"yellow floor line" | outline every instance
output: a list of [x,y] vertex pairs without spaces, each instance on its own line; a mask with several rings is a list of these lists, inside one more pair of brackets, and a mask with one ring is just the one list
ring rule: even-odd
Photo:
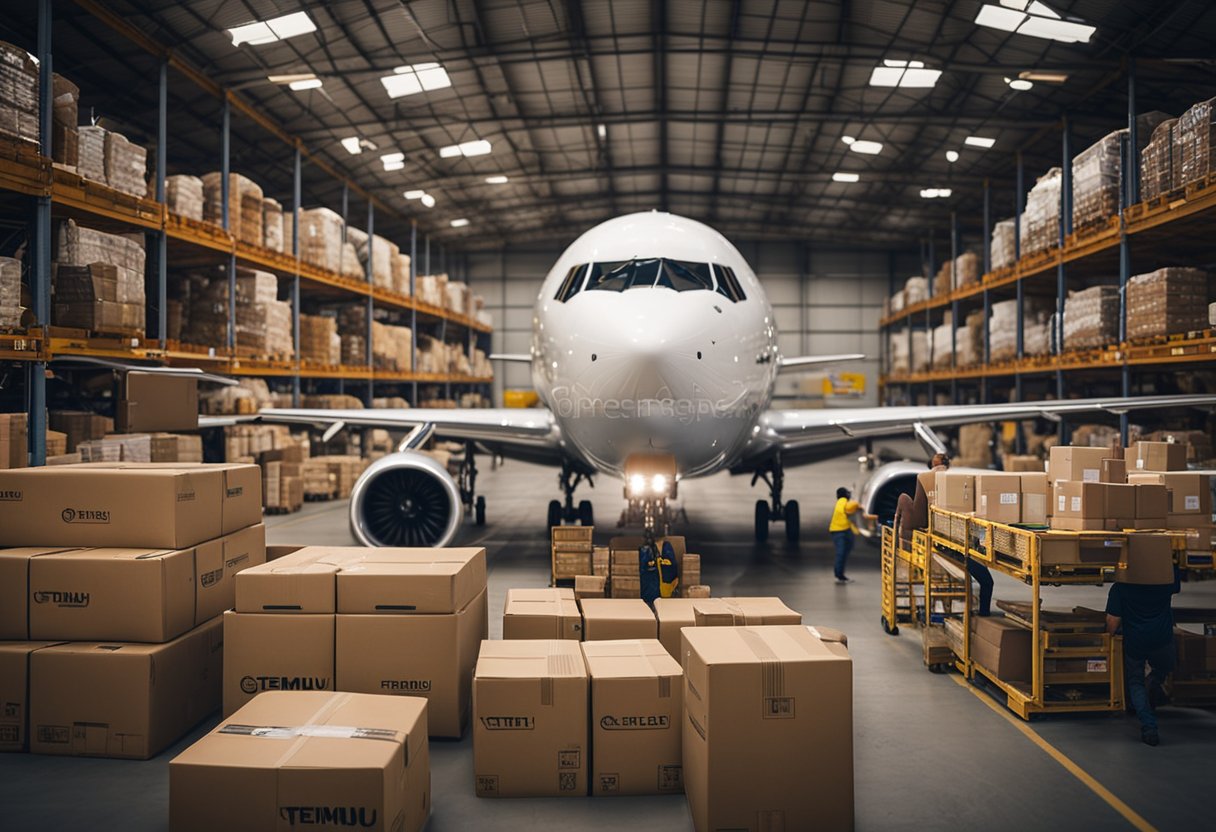
[[996,713],[1001,716],[1127,820],[1131,825],[1142,832],[1157,832],[1156,828],[1068,757],[1045,740],[1024,721],[1016,717],[990,696],[969,683],[960,675],[951,673],[950,677],[963,688],[969,691]]

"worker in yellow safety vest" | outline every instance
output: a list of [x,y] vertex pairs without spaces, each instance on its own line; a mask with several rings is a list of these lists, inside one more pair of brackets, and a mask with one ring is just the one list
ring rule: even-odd
[[851,493],[847,488],[841,487],[836,490],[836,500],[829,527],[829,532],[835,548],[834,574],[838,584],[845,584],[852,581],[844,574],[847,559],[853,547],[856,529],[851,516],[859,510],[859,504],[851,498]]

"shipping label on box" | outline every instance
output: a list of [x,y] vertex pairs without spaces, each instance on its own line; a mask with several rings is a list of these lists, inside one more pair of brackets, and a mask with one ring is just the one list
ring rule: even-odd
[[1075,446],[1055,446],[1050,449],[1049,475],[1052,482],[1067,481],[1102,482],[1102,460],[1111,456],[1106,448],[1098,448]]
[[1137,471],[1161,472],[1186,470],[1186,445],[1178,443],[1141,441],[1124,450],[1127,472]]
[[1015,473],[983,473],[975,476],[976,516],[995,522],[1012,524],[1021,522],[1021,477]]

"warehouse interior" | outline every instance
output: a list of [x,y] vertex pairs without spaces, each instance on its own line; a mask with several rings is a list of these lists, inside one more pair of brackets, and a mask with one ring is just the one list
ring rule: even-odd
[[1082,0],[704,0],[331,0],[25,0],[0,13],[0,828],[223,828],[574,829],[1197,829],[1211,824],[1205,792],[1216,736],[1216,255],[1216,7],[1200,0],[1111,4]]

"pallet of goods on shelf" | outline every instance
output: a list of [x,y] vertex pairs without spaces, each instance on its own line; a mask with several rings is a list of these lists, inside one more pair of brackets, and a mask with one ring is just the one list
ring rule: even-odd
[[38,68],[26,51],[6,42],[0,42],[0,133],[34,142],[39,140]]
[[1068,350],[1102,348],[1118,341],[1120,308],[1118,287],[1101,285],[1070,293],[1065,302],[1064,313],[1064,348]]
[[[1122,128],[1108,134],[1075,156],[1072,163],[1073,209],[1073,231],[1081,231],[1101,224],[1118,213],[1120,201],[1121,167],[1121,145],[1127,140],[1128,128]],[[1147,145],[1155,131],[1161,124],[1171,120],[1167,113],[1152,111],[1137,116],[1137,134],[1139,146],[1130,152],[1134,160]]]
[[348,240],[342,244],[341,249],[339,273],[343,276],[354,279],[365,279],[365,274],[363,266],[361,264],[354,244]]
[[[412,332],[408,327],[386,324],[372,319],[372,332],[373,362],[377,369],[405,372],[411,371]],[[366,365],[366,338],[362,333],[366,332],[367,310],[365,305],[344,306],[339,312],[338,323],[343,333],[341,337],[341,351],[344,364]]]
[[21,279],[22,269],[22,261],[9,257],[0,257],[0,330],[14,329],[20,326],[25,307],[21,304],[22,296],[22,283]]
[[421,302],[441,308],[445,306],[446,296],[445,286],[448,281],[448,274],[437,274],[435,275],[417,275],[416,280],[416,298]]
[[300,314],[300,360],[333,366],[341,363],[341,339],[337,331],[337,319],[331,316],[321,316]]
[[[410,256],[402,253],[396,244],[379,235],[372,235],[371,248],[373,285],[405,295],[410,295],[409,276]],[[369,241],[367,233],[360,229],[348,226],[346,230],[348,243],[352,244],[360,266],[360,275],[364,275],[367,262]]]
[[289,222],[290,218],[286,216],[281,205],[277,200],[270,198],[263,198],[263,246],[271,251],[284,252],[284,223]]
[[145,323],[145,304],[140,296],[143,291],[143,280],[139,279],[138,286],[132,286],[129,272],[107,263],[97,262],[87,266],[72,266],[54,262],[52,276],[54,305],[52,319],[57,326],[79,328],[98,333],[120,333],[143,332]]
[[100,126],[90,125],[83,125],[78,128],[78,160],[77,171],[79,175],[85,179],[105,184],[106,180],[105,165],[105,138],[106,130]]
[[947,321],[932,330],[932,351],[931,368],[937,370],[948,369],[952,367],[954,362],[953,326],[947,314]]
[[1043,251],[1059,245],[1059,220],[1061,181],[1061,168],[1054,167],[1040,177],[1028,193],[1020,225],[1020,251],[1023,256]]
[[[269,358],[285,358],[293,355],[290,302],[277,300],[278,278],[270,272],[242,268],[237,270],[235,331],[237,347],[247,354]],[[186,313],[183,332],[185,339],[191,343],[210,345],[226,343],[229,320],[228,282],[221,274],[207,275],[192,274],[184,284]]]
[[365,406],[359,398],[346,394],[310,394],[302,397],[301,403],[304,408],[311,409],[361,409]]
[[472,307],[472,296],[468,286],[464,282],[450,280],[445,286],[445,307],[451,311],[461,315],[469,315]]
[[[261,187],[250,179],[238,173],[229,173],[228,231],[237,240],[251,245],[263,246],[263,228],[264,195]],[[214,171],[203,175],[204,199],[204,220],[221,226],[223,218],[223,173]]]
[[77,86],[56,72],[53,76],[52,123],[52,160],[75,170],[78,163],[78,113],[79,91]]
[[410,407],[410,403],[400,396],[388,396],[386,397],[375,397],[372,401],[372,408],[377,409],[406,409]]
[[961,367],[972,367],[981,364],[984,358],[984,333],[985,315],[981,309],[971,312],[966,316],[964,325],[958,328],[956,339],[957,345],[956,366]]
[[1153,339],[1177,333],[1186,333],[1205,329],[1208,325],[1205,310],[1212,296],[1207,272],[1199,269],[1179,267],[1168,267],[1131,277],[1127,285],[1127,336],[1130,340]]
[[910,276],[905,282],[903,292],[903,303],[905,307],[910,306],[926,301],[928,298],[928,280],[923,276]]
[[202,221],[204,217],[204,188],[202,178],[190,175],[174,175],[165,177],[165,197],[166,205],[170,213],[198,221]]
[[1154,199],[1181,186],[1180,146],[1176,143],[1175,136],[1178,119],[1167,119],[1159,124],[1152,132],[1150,140],[1141,153],[1141,198],[1146,201]]
[[996,270],[1012,266],[1016,261],[1016,232],[1014,219],[1008,218],[997,222],[994,226],[990,243],[990,264],[992,269]]
[[300,210],[299,229],[299,256],[302,261],[315,267],[335,273],[342,272],[343,224],[342,216],[327,208],[315,208]]
[[86,125],[77,129],[79,152],[77,171],[81,177],[107,185],[117,191],[141,198],[147,195],[147,149],[130,141],[125,136],[97,125]]
[[1212,169],[1211,160],[1214,147],[1213,137],[1216,115],[1213,105],[1216,104],[1216,97],[1195,104],[1179,117],[1175,130],[1175,141],[1179,148],[1180,173],[1179,184],[1184,186],[1192,183],[1205,181]]
[[207,388],[199,391],[200,413],[211,415],[253,414],[263,407],[291,407],[291,395],[272,393],[264,379],[247,377],[238,379],[238,384]]

